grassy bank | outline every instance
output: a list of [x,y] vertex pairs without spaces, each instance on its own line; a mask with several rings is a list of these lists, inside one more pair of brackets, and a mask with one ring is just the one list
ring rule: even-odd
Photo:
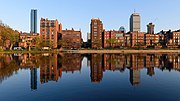
[[29,53],[36,54],[49,53],[59,53],[59,51],[55,50],[44,51],[38,50],[26,51],[27,50],[23,51],[15,51],[11,50],[13,51],[7,50],[9,51],[0,51],[1,54],[8,54],[21,53]]
[[70,53],[180,53],[180,50],[178,49],[172,49],[174,50],[166,49],[157,49],[159,50],[154,49],[142,50],[128,49],[130,50],[126,49],[125,50],[123,49],[121,50],[63,50],[63,52]]
[[21,53],[21,54],[26,53],[38,54],[47,53],[84,53],[82,54],[91,53],[180,53],[180,49],[149,49],[145,50],[141,49],[137,50],[139,49],[102,49],[98,50],[88,49],[83,49],[79,50],[61,50],[63,51],[55,50],[48,50],[44,51],[46,50],[41,51],[43,50],[39,50],[25,51],[27,50],[21,51],[0,51],[1,54],[6,53],[4,54],[8,54]]

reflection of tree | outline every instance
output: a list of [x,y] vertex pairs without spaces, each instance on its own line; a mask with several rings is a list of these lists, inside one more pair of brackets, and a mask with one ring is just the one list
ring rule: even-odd
[[1,57],[0,62],[1,62],[0,75],[0,83],[2,83],[2,81],[8,78],[14,74],[15,73],[17,73],[18,69],[19,69],[17,63],[16,64],[15,60],[12,60],[8,65],[6,62],[4,57]]

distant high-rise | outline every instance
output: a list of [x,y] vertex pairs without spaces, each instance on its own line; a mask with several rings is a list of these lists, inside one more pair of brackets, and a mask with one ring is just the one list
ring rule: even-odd
[[31,17],[30,22],[31,20],[31,26],[30,24],[31,27],[31,31],[29,32],[33,33],[37,33],[37,10],[36,9],[32,9],[31,12]]
[[150,34],[154,34],[154,27],[156,26],[151,23],[150,22],[147,26],[147,33]]
[[102,39],[103,25],[102,21],[99,19],[91,19],[91,26],[90,24],[91,28],[91,35],[90,33],[91,40],[91,47],[94,48],[102,48]]
[[132,32],[136,31],[140,32],[140,15],[137,13],[133,13],[130,18],[130,32]]
[[87,33],[87,41],[91,39],[91,37],[90,33]]

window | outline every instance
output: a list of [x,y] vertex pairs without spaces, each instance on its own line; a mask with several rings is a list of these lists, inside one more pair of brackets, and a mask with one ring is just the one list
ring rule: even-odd
[[94,28],[97,28],[97,25],[94,25]]
[[94,36],[97,36],[97,32],[94,32]]

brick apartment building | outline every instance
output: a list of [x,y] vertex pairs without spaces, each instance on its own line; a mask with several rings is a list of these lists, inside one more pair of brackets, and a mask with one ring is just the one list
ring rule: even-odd
[[175,31],[168,33],[170,38],[169,39],[167,42],[167,47],[170,48],[178,48],[180,45],[180,30],[176,31]]
[[37,37],[39,37],[39,34],[37,33],[20,33],[20,34],[19,38],[20,36],[19,40],[19,44],[18,42],[19,47],[29,48],[27,47],[29,46],[33,47],[31,48],[36,47],[35,44],[36,46],[35,42]]
[[61,46],[64,48],[74,48],[78,49],[81,48],[82,44],[82,40],[81,31],[76,31],[72,28],[71,30],[67,30],[66,28],[66,30],[62,30],[61,34],[62,36],[62,40],[64,44]]
[[82,42],[82,40],[81,31],[75,31],[74,29],[70,30],[62,30],[62,23],[58,24],[58,20],[57,19],[55,20],[50,20],[42,18],[41,17],[40,26],[40,36],[42,36],[43,40],[48,43],[49,41],[49,44],[53,45],[53,48],[61,48],[59,47],[58,47],[60,43],[59,44],[60,39],[62,41],[60,46],[64,48],[81,48]]
[[91,19],[90,29],[91,35],[90,34],[91,38],[91,48],[102,48],[102,37],[103,39],[102,35],[103,29],[103,24],[101,20],[99,19],[93,19],[95,18]]
[[103,43],[103,48],[105,48],[112,47],[110,48],[114,47],[112,48],[117,47],[124,47],[125,45],[125,36],[124,38],[125,33],[121,31],[118,31],[112,30],[110,31],[103,31],[103,41],[102,39]]
[[44,45],[47,46],[51,46],[48,44],[52,44],[52,48],[57,48],[58,36],[58,35],[61,30],[60,28],[62,28],[61,25],[58,24],[58,20],[57,19],[55,20],[50,20],[46,18],[47,19],[41,18],[40,23],[40,37],[41,35],[45,43],[48,43]]
[[161,38],[159,34],[151,34],[147,33],[146,35],[145,33],[145,41],[146,47],[153,47],[154,48],[159,46],[160,47],[161,47],[160,42],[160,38]]
[[140,32],[136,31],[137,32],[130,32],[131,36],[131,47],[133,48],[137,48],[140,47],[138,48],[142,47],[141,48],[144,47],[145,47],[144,37],[145,33],[144,32]]

